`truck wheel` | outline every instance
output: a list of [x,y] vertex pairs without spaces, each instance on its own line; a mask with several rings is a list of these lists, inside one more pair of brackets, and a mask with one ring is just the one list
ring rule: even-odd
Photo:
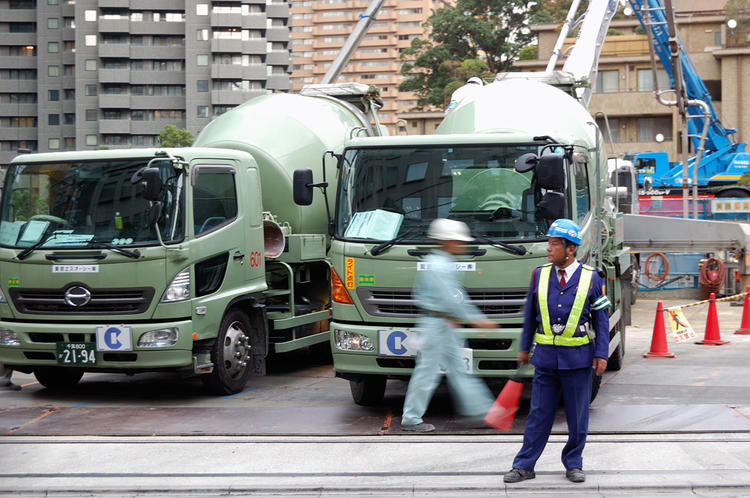
[[599,391],[601,385],[602,377],[601,375],[596,375],[596,373],[592,373],[592,383],[591,400],[589,401],[593,402],[597,395]]
[[363,406],[373,406],[382,402],[385,390],[387,377],[378,375],[365,375],[359,381],[350,380],[350,387],[353,399],[356,404]]
[[250,331],[251,327],[247,315],[243,312],[235,309],[228,312],[222,320],[217,338],[211,350],[211,359],[214,365],[213,373],[200,376],[203,382],[210,392],[219,395],[234,394],[241,391],[246,385],[251,373],[250,360],[252,344],[250,342]]
[[83,376],[83,371],[74,368],[54,367],[42,367],[34,370],[34,375],[41,385],[49,389],[63,389],[71,387],[77,384]]

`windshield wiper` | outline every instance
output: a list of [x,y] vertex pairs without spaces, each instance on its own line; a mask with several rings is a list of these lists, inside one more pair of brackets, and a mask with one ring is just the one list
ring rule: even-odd
[[381,243],[375,246],[370,249],[370,253],[372,256],[376,256],[386,250],[392,246],[396,243],[403,240],[407,237],[412,236],[416,234],[421,231],[425,227],[419,226],[406,231],[402,234],[394,238],[387,241]]
[[131,250],[120,247],[103,241],[99,241],[92,239],[86,244],[90,247],[108,249],[131,258],[136,259],[140,257],[141,255],[140,251],[136,250]]
[[56,233],[53,233],[50,237],[46,238],[42,237],[41,239],[30,246],[26,248],[19,252],[16,256],[17,259],[22,260],[29,256],[30,254],[50,240],[56,237]]
[[481,236],[474,236],[474,238],[480,241],[488,244],[494,247],[499,248],[520,256],[524,255],[528,252],[524,246],[519,246],[506,243],[499,241],[494,241],[488,238]]

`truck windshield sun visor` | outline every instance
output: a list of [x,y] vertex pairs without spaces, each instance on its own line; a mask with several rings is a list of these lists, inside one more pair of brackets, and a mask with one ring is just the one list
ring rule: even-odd
[[153,185],[160,185],[159,198],[162,208],[156,223],[165,243],[181,241],[184,236],[184,176],[174,169],[170,161],[144,158],[69,162],[37,162],[10,165],[6,175],[0,212],[0,245],[22,249],[17,255],[17,259],[24,259],[38,249],[99,248],[111,250],[132,258],[140,257],[140,253],[130,248],[137,246],[160,245],[155,225],[148,220],[153,202],[145,198],[146,181],[131,181],[136,173],[150,163],[151,184],[153,197]]
[[438,218],[449,218],[467,223],[473,235],[515,254],[525,254],[525,248],[508,243],[535,242],[544,238],[548,220],[537,217],[536,204],[544,192],[535,180],[536,172],[532,169],[522,172],[515,170],[516,159],[525,154],[540,154],[541,144],[501,144],[485,145],[465,144],[461,145],[389,146],[353,148],[345,150],[339,173],[339,186],[336,207],[335,237],[347,240],[363,239],[384,241],[370,249],[371,255],[377,255],[398,242],[409,242],[417,244],[433,244],[425,232],[431,221]]

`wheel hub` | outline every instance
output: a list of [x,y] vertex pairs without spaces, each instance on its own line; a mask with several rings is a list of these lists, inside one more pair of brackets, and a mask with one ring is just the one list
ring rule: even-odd
[[225,335],[223,346],[223,355],[224,367],[229,376],[234,378],[242,374],[249,361],[251,346],[240,322],[236,321],[230,324]]

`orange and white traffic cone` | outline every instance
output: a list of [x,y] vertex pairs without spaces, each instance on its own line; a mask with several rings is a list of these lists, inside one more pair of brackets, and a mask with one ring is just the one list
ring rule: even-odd
[[735,334],[750,334],[750,285],[746,289],[742,316],[741,323],[740,327],[735,331]]
[[730,343],[727,341],[722,341],[720,335],[720,330],[715,299],[715,294],[711,292],[709,299],[709,307],[705,331],[703,340],[696,342],[696,344],[703,345],[723,345]]
[[662,302],[658,301],[655,320],[650,351],[642,356],[646,358],[673,358],[677,356],[668,350],[664,320],[664,311]]

